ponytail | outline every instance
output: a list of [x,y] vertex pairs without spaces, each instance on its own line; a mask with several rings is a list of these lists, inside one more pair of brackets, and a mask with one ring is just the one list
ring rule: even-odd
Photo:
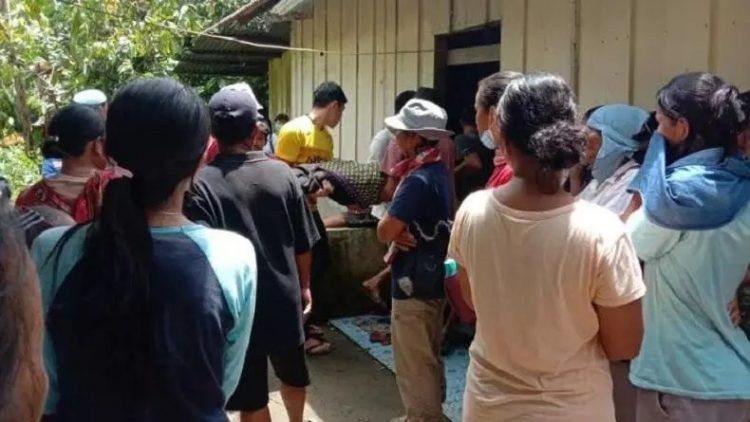
[[53,332],[64,333],[67,340],[77,339],[70,356],[76,367],[86,367],[93,376],[112,380],[106,384],[112,390],[110,396],[119,398],[120,402],[111,404],[113,413],[125,412],[159,394],[159,386],[165,383],[156,376],[161,357],[154,354],[159,345],[154,344],[155,316],[159,311],[155,308],[151,280],[153,268],[153,241],[146,213],[157,209],[174,194],[177,188],[195,173],[205,150],[209,134],[210,120],[204,103],[195,93],[172,79],[135,80],[120,90],[114,98],[108,111],[106,153],[122,167],[115,167],[115,178],[109,181],[104,191],[100,213],[90,225],[78,226],[64,235],[57,248],[56,258],[58,267],[62,249],[77,230],[87,230],[82,257],[74,269],[76,273],[66,284],[66,294],[56,298],[55,306],[51,309],[48,325],[59,324]]

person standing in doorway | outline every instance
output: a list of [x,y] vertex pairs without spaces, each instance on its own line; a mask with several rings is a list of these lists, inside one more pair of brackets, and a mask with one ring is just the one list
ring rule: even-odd
[[260,117],[255,103],[248,93],[236,90],[222,90],[213,96],[209,103],[212,120],[212,135],[218,140],[220,152],[213,161],[200,171],[186,207],[186,214],[191,220],[238,233],[251,240],[255,247],[258,265],[258,283],[256,315],[248,351],[237,390],[227,403],[228,410],[241,411],[241,422],[271,422],[269,411],[268,358],[281,382],[281,394],[291,422],[302,422],[306,388],[310,382],[304,347],[303,316],[308,316],[312,301],[310,290],[311,248],[319,237],[305,198],[288,166],[267,156],[257,145],[257,135],[262,130],[258,124]]
[[[342,88],[334,82],[324,82],[314,91],[312,110],[306,115],[295,118],[282,127],[279,133],[274,157],[291,165],[328,161],[332,159],[334,154],[333,139],[328,129],[339,125],[348,100]],[[317,197],[329,194],[331,187],[327,183],[325,188],[308,198],[320,239],[313,248],[312,259],[311,290],[314,297],[321,297],[320,289],[329,259],[329,247],[325,226],[316,205]],[[319,355],[329,353],[332,345],[323,339],[323,330],[308,321],[306,325],[306,339],[305,348],[310,355]],[[321,309],[318,305],[313,311],[313,320],[323,320]]]
[[462,420],[474,422],[496,422],[528,420],[537,422],[570,421],[615,422],[609,361],[631,359],[638,353],[643,331],[640,300],[645,293],[639,263],[622,222],[610,211],[577,199],[562,188],[567,171],[579,162],[585,144],[585,131],[576,124],[576,108],[572,91],[561,77],[547,74],[533,74],[519,77],[510,82],[498,105],[499,144],[513,169],[512,181],[496,189],[479,191],[469,196],[457,214],[452,233],[450,255],[457,261],[465,301],[475,309],[477,317],[476,334],[471,346]]
[[440,351],[442,340],[445,299],[443,286],[445,261],[450,233],[450,221],[452,214],[452,196],[449,172],[437,147],[439,140],[450,137],[452,133],[446,129],[447,115],[444,109],[426,100],[411,99],[398,114],[385,120],[405,158],[395,166],[394,171],[401,181],[387,212],[378,225],[377,234],[380,240],[391,245],[387,259],[392,269],[392,333],[396,378],[402,401],[406,411],[406,422],[443,422],[442,402],[445,392],[445,375]]

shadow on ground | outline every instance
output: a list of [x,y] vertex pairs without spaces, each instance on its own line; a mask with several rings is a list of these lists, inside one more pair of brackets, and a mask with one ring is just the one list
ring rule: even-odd
[[[336,330],[327,330],[327,338],[333,343],[334,351],[329,355],[310,358],[308,362],[310,368],[312,383],[308,390],[308,397],[305,418],[315,422],[387,422],[402,414],[402,408],[393,374],[383,367],[366,353]],[[288,421],[278,390],[278,383],[272,375],[270,382],[272,390],[270,406],[273,422]],[[233,414],[232,421],[240,421],[237,416]]]

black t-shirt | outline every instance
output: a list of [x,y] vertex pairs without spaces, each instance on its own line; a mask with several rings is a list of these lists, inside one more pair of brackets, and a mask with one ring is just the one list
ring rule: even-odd
[[250,344],[268,351],[287,350],[303,343],[301,296],[295,256],[311,250],[312,246],[320,237],[305,198],[290,169],[285,163],[269,159],[261,151],[238,155],[221,154],[210,164],[200,171],[197,180],[186,203],[186,215],[194,221],[206,224],[211,227],[228,229],[249,238],[255,247],[257,260],[258,278],[256,313]]
[[459,174],[456,181],[456,191],[457,197],[460,202],[464,199],[471,193],[477,190],[483,189],[486,185],[494,169],[494,161],[495,151],[484,146],[479,137],[475,135],[458,135],[455,140],[457,151],[457,158],[459,162],[463,161],[469,155],[473,153],[477,154],[480,160],[482,166],[481,170],[471,174]]

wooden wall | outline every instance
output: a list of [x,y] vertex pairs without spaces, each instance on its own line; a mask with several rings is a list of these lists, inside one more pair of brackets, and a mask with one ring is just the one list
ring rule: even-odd
[[525,71],[544,70],[561,74],[575,86],[582,109],[608,102],[628,102],[652,109],[656,91],[675,75],[685,71],[710,71],[718,74],[744,89],[750,89],[750,56],[746,45],[750,39],[750,0],[498,0],[501,6],[503,37],[501,52],[501,68]]
[[[293,46],[327,50],[327,54],[290,52],[290,100],[288,112],[292,115],[304,114],[310,108],[314,87],[327,79],[341,83],[349,100],[342,124],[333,131],[337,155],[341,158],[363,160],[367,157],[369,144],[373,135],[382,128],[384,118],[393,114],[393,102],[398,92],[423,86],[432,87],[434,72],[434,36],[499,20],[500,10],[498,0],[315,0],[313,17],[293,22],[291,37]],[[282,83],[283,78],[271,77],[271,85]],[[277,91],[273,86],[271,91],[274,96]]]
[[[652,108],[656,90],[676,74],[688,70],[708,70],[721,75],[744,89],[750,89],[750,56],[746,45],[750,40],[750,0],[314,0],[314,17],[293,22],[292,45],[327,50],[327,54],[291,52],[286,54],[290,71],[286,76],[271,76],[272,108],[286,106],[290,115],[302,114],[310,108],[314,86],[326,79],[340,82],[350,100],[341,125],[333,131],[338,157],[365,160],[371,136],[381,128],[384,117],[392,113],[392,103],[398,91],[433,85],[434,35],[453,32],[495,21],[502,21],[501,68],[522,71],[548,71],[557,73],[568,79],[578,94],[582,109],[606,102],[628,102]],[[277,72],[285,66],[272,64],[271,73]],[[288,102],[273,99],[275,95],[288,96]],[[278,88],[285,80],[290,89]]]

